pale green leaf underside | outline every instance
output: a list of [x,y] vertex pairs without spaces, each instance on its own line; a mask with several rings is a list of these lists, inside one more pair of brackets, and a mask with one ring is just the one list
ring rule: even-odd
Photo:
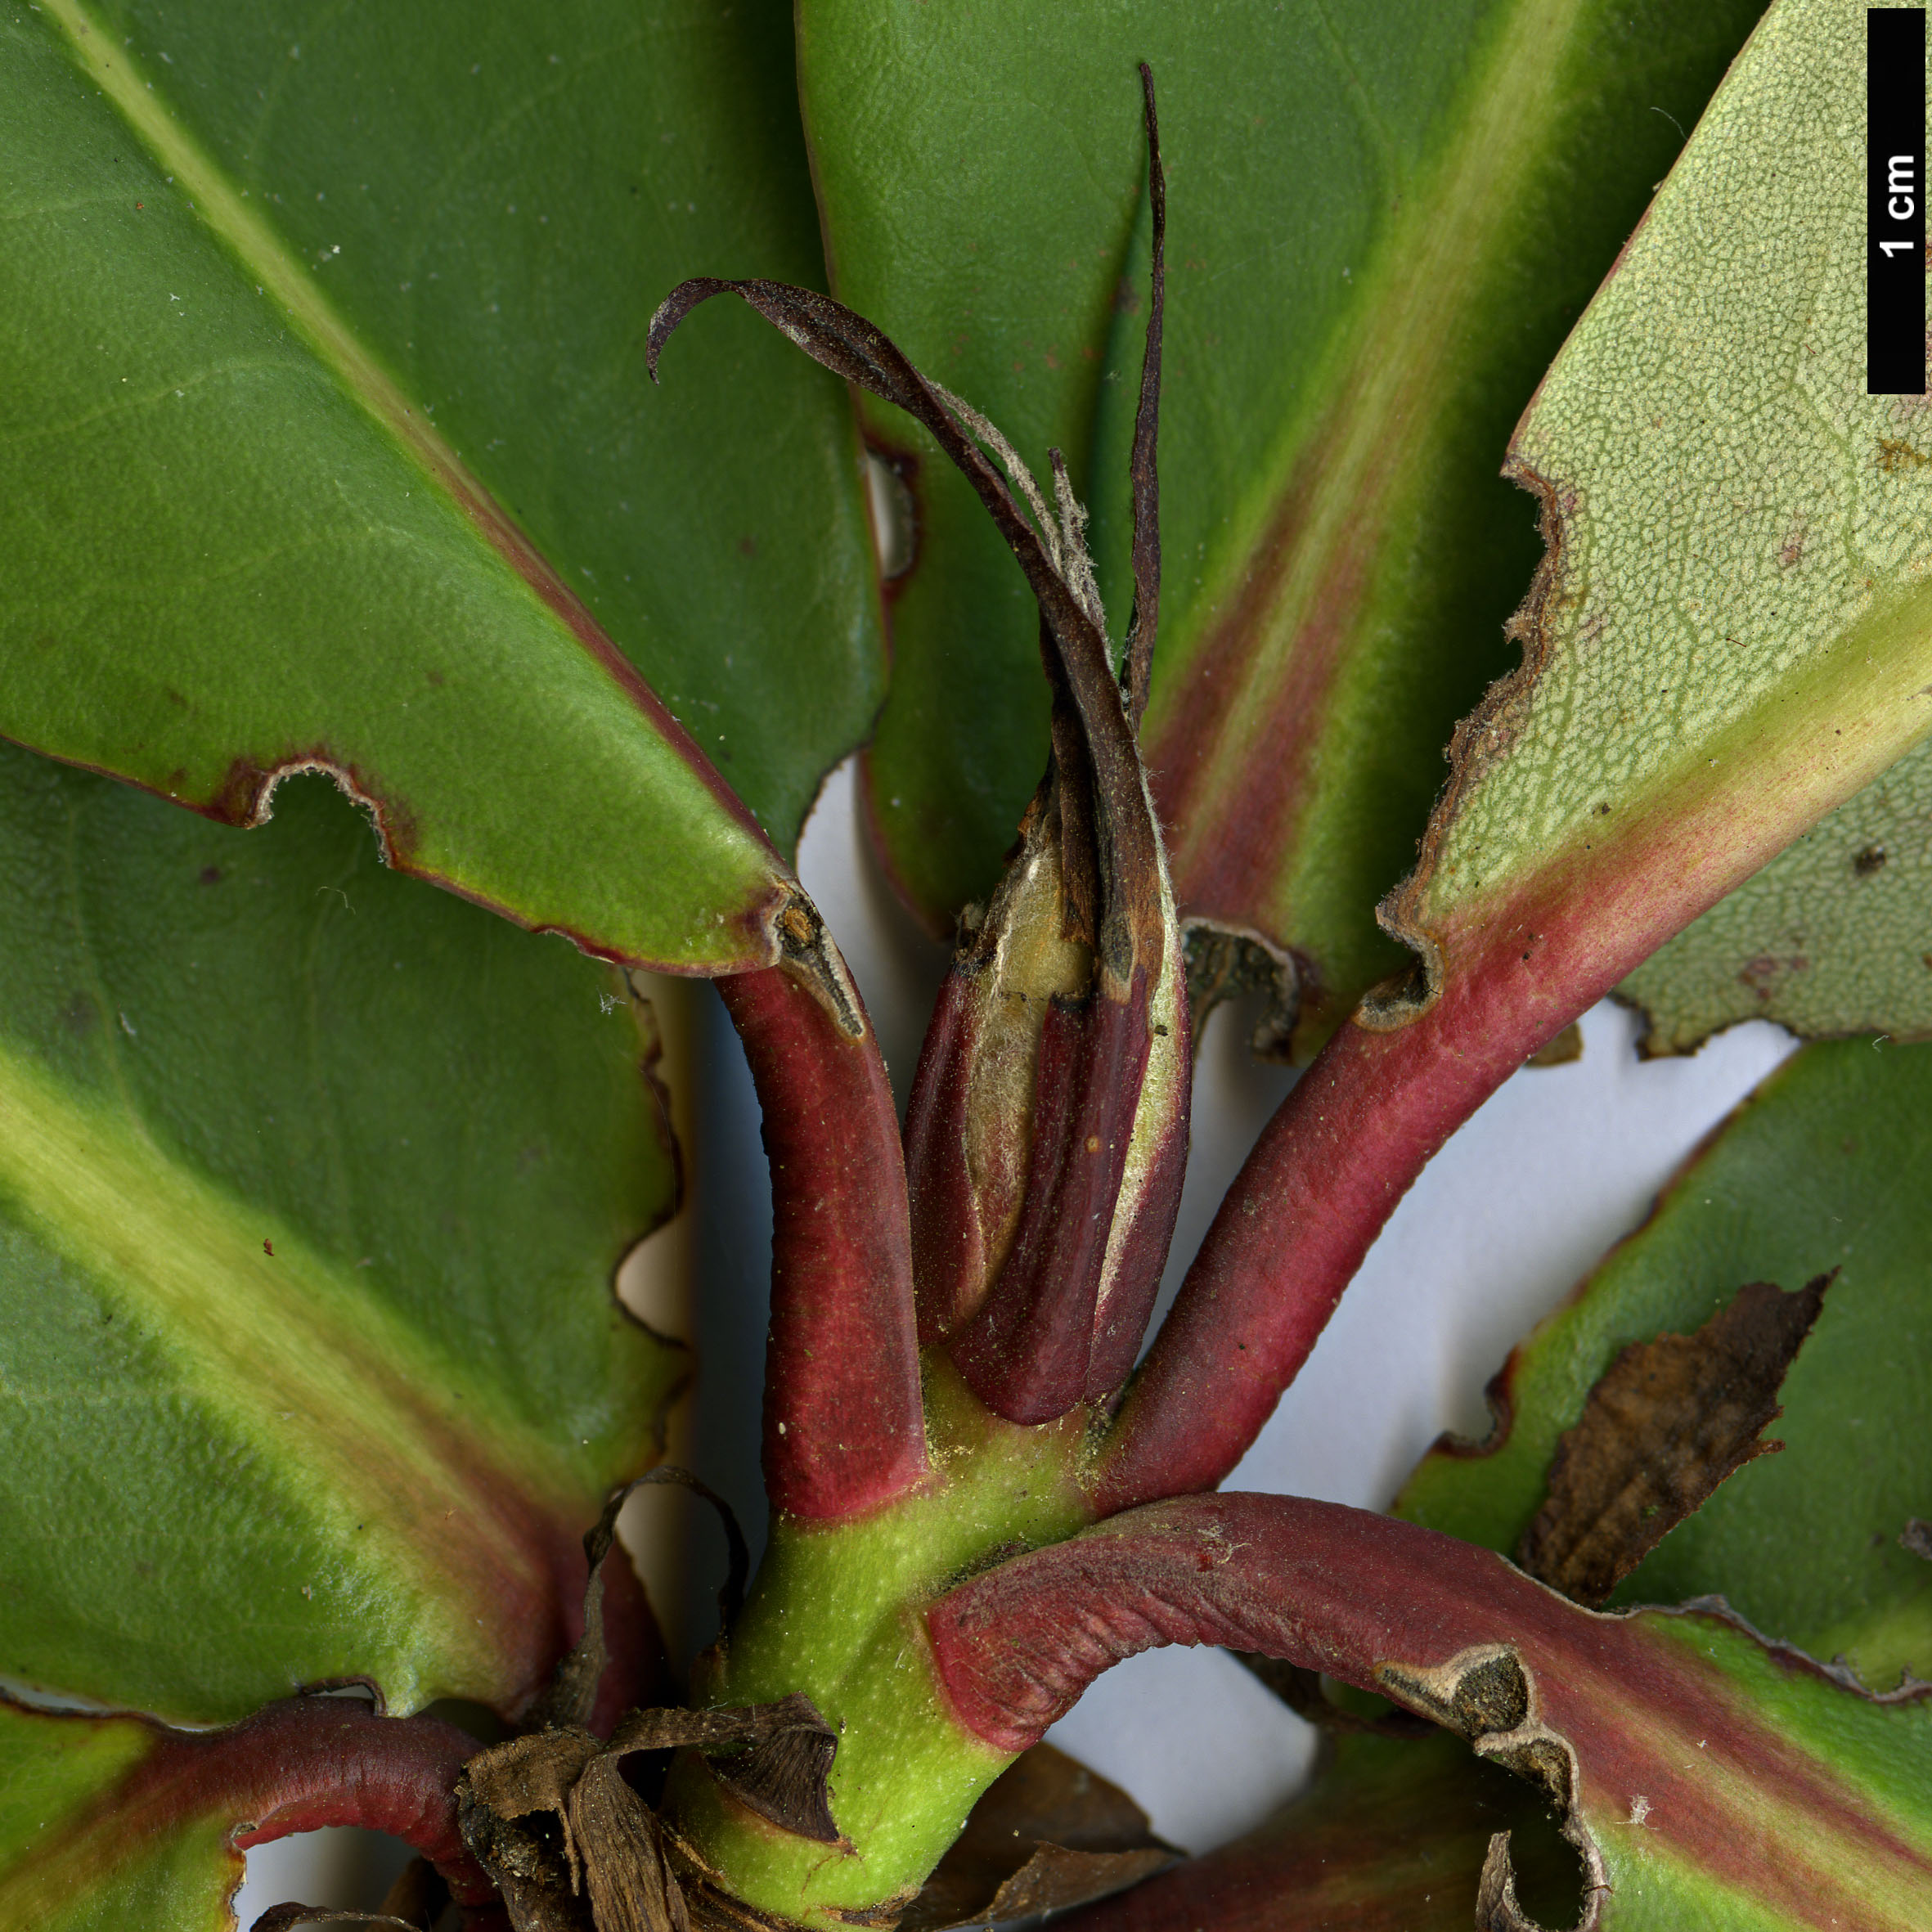
[[[1629,1791],[1606,1763],[1583,1779],[1583,1814],[1603,1851],[1611,1889],[1602,1918],[1604,1932],[1675,1932],[1704,1925],[1736,1932],[1812,1932],[1822,1921],[1904,1932],[1921,1924],[1932,1901],[1932,1710],[1923,1699],[1885,1706],[1833,1683],[1823,1674],[1780,1660],[1750,1635],[1693,1618],[1652,1616],[1647,1620],[1720,1675],[1728,1702],[1763,1737],[1763,1759],[1703,1755],[1682,1793]],[[1728,1740],[1700,1740],[1669,1717],[1633,1741],[1655,1766],[1667,1767]],[[1692,1815],[1667,1819],[1666,1811],[1708,1779],[1719,1830]],[[1790,1771],[1797,1764],[1814,1781],[1808,1787]]]
[[1932,750],[1921,744],[1652,956],[1619,987],[1619,995],[1642,1010],[1649,1022],[1642,1049],[1649,1054],[1690,1052],[1710,1034],[1741,1020],[1765,1018],[1807,1037],[1882,1031],[1900,1040],[1932,1034]]
[[0,757],[0,882],[6,945],[0,979],[0,1515],[8,1524],[8,1588],[0,1594],[0,1674],[200,1723],[238,1715],[306,1682],[369,1676],[399,1710],[447,1694],[513,1703],[546,1669],[574,1544],[609,1483],[642,1466],[679,1360],[614,1305],[612,1278],[623,1252],[676,1202],[676,1159],[629,1007],[608,970],[380,866],[363,816],[321,780],[291,781],[267,827],[245,834],[8,747]]
[[[1780,845],[1909,748],[1932,721],[1921,672],[1932,663],[1932,620],[1924,591],[1932,555],[1932,481],[1887,455],[1925,403],[1863,394],[1863,9],[1841,0],[1786,0],[1770,12],[1719,92],[1623,258],[1564,348],[1518,431],[1512,460],[1551,492],[1562,541],[1532,659],[1542,667],[1474,751],[1416,905],[1423,924],[1448,923],[1565,851],[1613,832],[1629,811],[1665,798],[1721,798],[1742,784],[1735,838]],[[1754,797],[1748,789],[1759,736],[1775,723],[1797,744],[1791,780]]]

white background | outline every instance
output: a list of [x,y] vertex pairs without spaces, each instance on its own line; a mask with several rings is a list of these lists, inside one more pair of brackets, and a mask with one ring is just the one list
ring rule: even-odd
[[[1561,1299],[1609,1246],[1640,1223],[1659,1187],[1701,1139],[1795,1044],[1777,1028],[1753,1023],[1719,1036],[1693,1058],[1639,1063],[1633,1018],[1607,1002],[1585,1017],[1580,1062],[1518,1072],[1456,1136],[1396,1211],[1305,1370],[1228,1486],[1295,1493],[1380,1508],[1439,1431],[1485,1432],[1483,1387],[1512,1344]],[[704,986],[672,990],[664,1004],[695,1188],[682,1223],[654,1237],[626,1281],[660,1321],[678,1319],[677,1275],[689,1268],[695,1282],[686,1313],[703,1360],[698,1400],[680,1427],[672,1450],[731,1499],[757,1548],[763,1530],[756,1438],[769,1260],[770,1205],[749,1077],[714,994]],[[1172,1841],[1202,1851],[1258,1823],[1305,1775],[1313,1734],[1222,1652],[1169,1651],[1145,1654],[1102,1678],[1053,1739],[1131,1791]],[[802,842],[799,872],[844,949],[883,1044],[901,1107],[945,953],[911,927],[863,847],[849,763],[829,779]],[[1249,1063],[1241,1045],[1251,1018],[1224,1009],[1208,1027],[1195,1085],[1193,1144],[1166,1294],[1170,1294],[1226,1184],[1292,1076]],[[705,1608],[721,1561],[722,1542],[682,1497],[659,1490],[641,1498],[626,1525],[679,1652],[709,1640]],[[364,1834],[314,1834],[254,1853],[237,1910],[242,1925],[279,1899],[374,1903],[381,1887]]]

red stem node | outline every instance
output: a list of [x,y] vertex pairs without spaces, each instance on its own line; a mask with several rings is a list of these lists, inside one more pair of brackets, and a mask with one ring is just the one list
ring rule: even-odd
[[772,1304],[764,1408],[763,1466],[771,1506],[793,1516],[823,1521],[875,1510],[916,1485],[927,1474],[905,1178],[897,1122],[882,1057],[868,1021],[858,1038],[848,1034],[801,976],[783,965],[715,982],[742,1040],[760,1099],[774,1200]]

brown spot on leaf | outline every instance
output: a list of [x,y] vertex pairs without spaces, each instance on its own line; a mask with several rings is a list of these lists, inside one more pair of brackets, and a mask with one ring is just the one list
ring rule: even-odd
[[1880,438],[1878,441],[1876,461],[1879,467],[1888,475],[1921,468],[1930,459],[1903,438]]
[[1915,1516],[1909,1520],[1898,1539],[1900,1546],[1910,1552],[1928,1561],[1932,1561],[1932,1524]]
[[1887,861],[1887,850],[1882,843],[1872,843],[1863,847],[1853,856],[1852,865],[1854,872],[1860,878],[1872,876],[1882,869]]
[[1746,1462],[1783,1445],[1759,1440],[1762,1431],[1782,1412],[1777,1398],[1781,1382],[1819,1313],[1831,1275],[1822,1275],[1794,1294],[1766,1283],[1750,1283],[1692,1336],[1667,1335],[1625,1347],[1593,1390],[1576,1425],[1562,1436],[1550,1471],[1548,1498],[1518,1548],[1517,1560],[1528,1572],[1581,1604],[1598,1606],[1672,1527],[1699,1508],[1723,1480]]
[[1152,1834],[1146,1815],[1127,1794],[1051,1746],[1039,1745],[1024,1754],[981,1796],[961,1835],[900,1921],[900,1932],[943,1932],[948,1928],[998,1923],[1072,1906],[1123,1889],[1176,1861],[1178,1852]]
[[211,864],[201,868],[198,876],[200,883],[204,886],[211,886],[220,883],[224,875],[219,866]]
[[1746,962],[1737,976],[1740,982],[1750,989],[1761,1003],[1768,1003],[1780,974],[1806,971],[1809,962],[1804,955],[1781,958],[1768,955],[1760,955]]

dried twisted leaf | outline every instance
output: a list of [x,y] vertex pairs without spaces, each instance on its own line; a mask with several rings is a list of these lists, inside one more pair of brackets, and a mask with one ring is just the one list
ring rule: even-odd
[[962,1835],[899,1921],[899,1932],[948,1932],[958,1926],[1004,1923],[1040,1912],[1065,1909],[1123,1889],[1174,1862],[1181,1854],[1152,1833],[1145,1814],[1126,1793],[1053,1746],[1040,1744],[1024,1754],[989,1787],[975,1806]]
[[691,1489],[717,1511],[728,1543],[727,1571],[718,1593],[721,1629],[728,1629],[742,1603],[749,1565],[748,1549],[734,1512],[725,1500],[692,1472],[666,1464],[610,1491],[598,1521],[582,1539],[589,1567],[585,1591],[582,1637],[557,1665],[550,1683],[526,1717],[528,1728],[534,1731],[558,1728],[580,1730],[587,1727],[608,1662],[604,1628],[604,1566],[614,1543],[618,1519],[625,1503],[636,1491],[646,1486],[675,1485]]
[[712,1769],[721,1785],[773,1823],[828,1844],[842,1842],[830,1814],[826,1784],[838,1740],[807,1696],[800,1693],[769,1704],[708,1710],[658,1710],[631,1712],[606,1742],[579,1728],[559,1727],[515,1738],[470,1760],[457,1792],[464,1841],[497,1881],[518,1932],[688,1932],[690,1912],[657,1818],[622,1777],[622,1760],[635,1753],[685,1749],[735,1754]]

